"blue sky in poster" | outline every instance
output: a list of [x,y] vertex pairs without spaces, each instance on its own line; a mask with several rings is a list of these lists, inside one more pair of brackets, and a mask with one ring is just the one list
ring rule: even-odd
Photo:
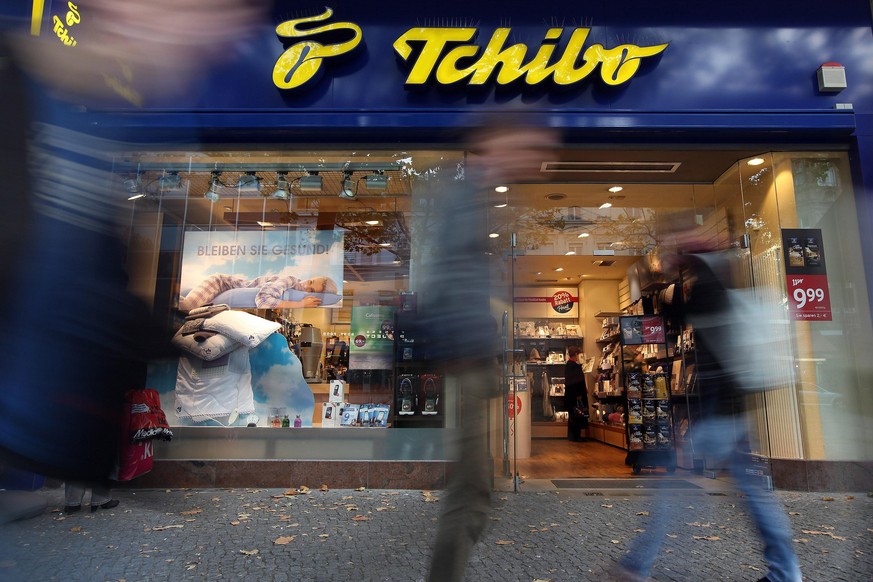
[[288,274],[303,279],[324,275],[331,277],[339,286],[338,294],[342,295],[343,261],[343,235],[342,231],[322,230],[284,230],[253,232],[220,231],[206,232],[192,231],[186,233],[183,248],[180,290],[185,293],[209,276],[217,273],[239,275],[252,279],[261,276]]

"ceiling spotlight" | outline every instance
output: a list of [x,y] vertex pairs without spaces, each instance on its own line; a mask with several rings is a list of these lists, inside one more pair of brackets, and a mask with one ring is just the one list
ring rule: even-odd
[[576,237],[579,238],[586,238],[590,236],[590,233],[586,232],[582,232]]
[[211,202],[216,202],[221,199],[221,195],[220,191],[223,186],[220,180],[220,172],[214,170],[211,174],[210,184],[208,190],[204,193],[204,197]]
[[559,267],[554,269],[555,272],[562,272],[564,269],[561,267]]
[[131,201],[141,198],[145,196],[141,186],[140,176],[138,175],[126,177],[123,181],[123,185],[125,190],[128,195],[128,200]]
[[747,161],[747,164],[751,166],[756,166],[761,165],[766,161],[762,158],[758,157],[751,159]]
[[500,236],[499,233],[495,233],[493,232],[489,234],[489,238],[497,238]]
[[177,190],[181,188],[182,182],[181,176],[175,171],[170,171],[161,176],[158,180],[158,185],[161,190]]
[[576,255],[576,252],[574,251],[568,251],[564,254],[568,256],[571,255]]
[[303,192],[321,192],[323,185],[322,177],[316,172],[310,172],[310,173],[299,178],[297,182],[299,189]]
[[260,191],[260,179],[255,172],[247,172],[239,177],[237,185],[240,192],[246,191],[247,192],[256,192]]
[[616,193],[622,191],[623,189],[623,187],[619,186],[613,186],[608,189],[608,191],[612,193]]
[[356,183],[352,179],[352,172],[344,172],[344,178],[341,189],[337,195],[341,198],[352,200],[356,199]]
[[288,187],[287,172],[277,172],[277,183],[276,190],[272,193],[273,198],[281,200],[290,200],[290,195]]
[[503,185],[495,187],[495,191],[499,193],[506,193],[509,189],[507,186]]
[[502,202],[492,205],[496,208],[503,208],[507,206],[508,204],[508,202]]
[[609,202],[605,202],[599,206],[599,209],[607,209],[612,207],[612,204]]
[[381,170],[380,170],[375,173],[365,177],[365,186],[367,190],[376,191],[387,190],[389,177],[383,174]]
[[381,221],[373,219],[375,220],[369,220],[365,221],[365,225],[366,224],[369,226],[376,226],[380,224],[380,222]]

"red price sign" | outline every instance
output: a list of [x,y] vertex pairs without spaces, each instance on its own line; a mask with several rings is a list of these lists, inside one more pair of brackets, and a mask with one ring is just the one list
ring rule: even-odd
[[831,308],[829,299],[827,275],[793,275],[789,274],[786,278],[790,310],[793,319],[797,321],[828,321],[832,320]]
[[658,316],[652,317],[642,317],[642,329],[643,343],[666,343],[665,328],[663,317]]
[[509,419],[514,419],[517,412],[520,413],[522,408],[522,402],[520,397],[516,396],[514,399],[512,394],[508,395],[507,408],[507,412]]

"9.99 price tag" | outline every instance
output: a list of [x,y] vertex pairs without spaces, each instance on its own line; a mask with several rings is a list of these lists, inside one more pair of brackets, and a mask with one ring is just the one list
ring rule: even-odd
[[830,321],[832,317],[828,291],[827,275],[790,275],[786,276],[787,282],[788,301],[792,318],[797,321]]

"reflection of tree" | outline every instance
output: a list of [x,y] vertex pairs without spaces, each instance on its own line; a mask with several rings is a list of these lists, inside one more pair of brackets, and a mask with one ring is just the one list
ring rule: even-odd
[[[555,209],[537,210],[506,207],[492,212],[492,231],[502,235],[515,232],[519,250],[534,250],[549,244],[562,235],[575,237],[582,232],[588,233],[595,243],[608,244],[612,249],[632,251],[641,254],[651,249],[655,243],[654,209],[625,208],[604,210],[589,208]],[[497,239],[493,244],[496,250],[507,244]]]
[[[365,255],[374,255],[384,251],[391,252],[400,258],[404,255],[408,255],[409,242],[409,234],[402,213],[392,212],[348,212],[337,214],[336,219],[336,225],[345,229],[344,242],[344,251],[348,253],[361,253]],[[367,221],[379,221],[374,225],[367,224]]]

